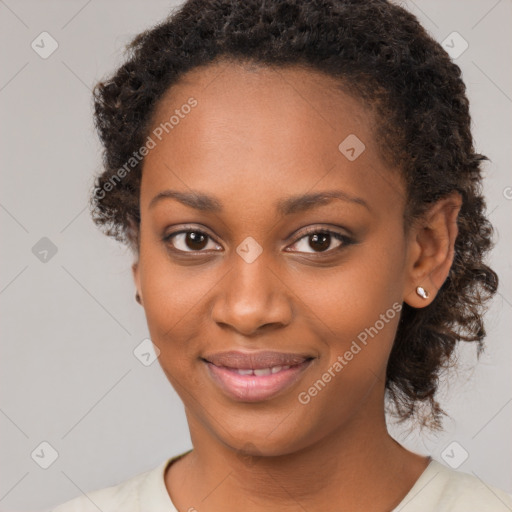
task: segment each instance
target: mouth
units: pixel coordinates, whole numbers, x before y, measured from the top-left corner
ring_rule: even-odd
[[[283,393],[295,383],[309,366],[314,358],[307,355],[273,352],[268,351],[264,352],[247,353],[232,351],[208,355],[200,359],[206,364],[209,375],[215,385],[226,395],[230,398],[237,401],[252,402],[264,401]]]

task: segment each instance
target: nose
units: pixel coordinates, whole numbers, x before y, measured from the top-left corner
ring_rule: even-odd
[[[290,323],[293,315],[293,311],[291,299],[293,295],[283,280],[271,267],[267,259],[262,255],[250,264],[234,253],[231,270],[222,281],[212,311],[212,319],[220,326],[224,328],[230,328],[246,336],[253,336],[263,331],[285,327]]]

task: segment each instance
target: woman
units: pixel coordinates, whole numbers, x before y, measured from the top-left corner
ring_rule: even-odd
[[[110,235],[132,247],[134,283],[162,369],[184,403],[193,449],[119,485],[90,493],[57,507],[54,511],[298,511],[511,511],[512,498],[503,491],[404,448],[388,434],[385,417],[386,398],[392,414],[440,430],[444,413],[436,399],[438,379],[460,340],[483,346],[483,306],[497,290],[498,278],[482,259],[492,246],[492,231],[480,192],[482,155],[474,153],[468,102],[459,69],[409,12],[384,0],[248,1],[190,0],[164,22],[134,38],[128,61],[95,89],[95,118],[104,149],[104,167],[92,199],[94,220]]]

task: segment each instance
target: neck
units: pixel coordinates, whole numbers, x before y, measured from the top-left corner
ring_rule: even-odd
[[[319,441],[287,454],[272,456],[245,456],[208,435],[189,418],[194,450],[181,460],[166,477],[167,487],[177,507],[184,510],[195,509],[202,511],[219,510],[227,511],[242,508],[247,511],[296,510],[301,507],[306,510],[339,511],[342,502],[346,511],[389,510],[397,506],[428,464],[427,458],[411,453],[401,446],[388,434],[383,410],[378,418],[362,411],[358,418],[323,437]],[[175,477],[170,478],[173,470]]]

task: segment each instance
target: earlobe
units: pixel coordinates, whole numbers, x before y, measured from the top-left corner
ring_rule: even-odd
[[[456,190],[433,205],[411,230],[408,249],[409,257],[407,263],[407,279],[405,280],[404,301],[413,307],[418,308],[425,307],[431,303],[447,278],[454,259],[454,247],[458,232],[457,219],[462,203],[462,196]]]

